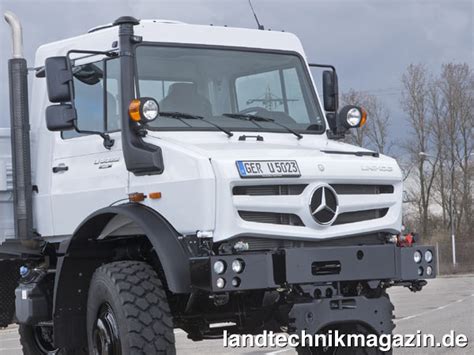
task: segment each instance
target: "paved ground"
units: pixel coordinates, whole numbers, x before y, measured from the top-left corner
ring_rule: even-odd
[[[459,349],[396,349],[394,354],[461,354],[474,353],[474,275],[445,278],[439,278],[430,282],[422,292],[414,294],[404,288],[393,288],[390,293],[392,300],[395,304],[396,324],[395,333],[400,334],[415,333],[419,330],[425,333],[430,333],[436,335],[437,339],[453,330],[458,334],[461,333],[466,334],[470,342],[467,348]],[[259,353],[291,355],[296,353],[293,349],[262,349],[230,350],[222,348],[222,340],[210,341],[195,343],[186,339],[186,334],[178,330],[176,335],[178,354],[190,355],[195,354],[242,354]],[[18,340],[17,330],[14,326],[0,332],[0,355],[22,355]]]

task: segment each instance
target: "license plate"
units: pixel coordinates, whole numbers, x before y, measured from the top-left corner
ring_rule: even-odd
[[[260,160],[258,161],[236,161],[237,168],[241,177],[244,178],[254,178],[263,177],[267,178],[276,177],[300,177],[301,175],[297,162],[294,160],[272,160],[270,161]]]

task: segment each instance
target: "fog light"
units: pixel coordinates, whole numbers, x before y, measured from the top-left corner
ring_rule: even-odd
[[[415,251],[414,255],[414,259],[415,263],[420,263],[422,259],[422,255],[420,251]]]
[[[418,269],[418,276],[422,276],[424,271],[423,267],[420,266]]]
[[[429,263],[430,262],[433,260],[433,255],[431,251],[430,250],[426,250],[424,255],[425,261]]]
[[[240,286],[241,282],[240,278],[236,277],[232,279],[232,286],[235,287],[236,287]]]
[[[219,274],[223,274],[225,272],[226,266],[224,261],[220,260],[219,260],[215,262],[213,268],[215,272],[215,273]]]
[[[218,278],[216,281],[216,286],[221,289],[224,288],[226,283],[224,279],[222,278]]]
[[[241,273],[243,271],[244,267],[244,262],[242,260],[238,259],[232,262],[232,270],[236,273]]]
[[[433,274],[433,270],[431,266],[427,266],[426,270],[426,274],[427,276],[431,276]]]

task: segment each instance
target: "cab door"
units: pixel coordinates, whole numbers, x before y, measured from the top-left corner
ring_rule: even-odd
[[[75,131],[66,131],[56,134],[53,155],[51,171],[52,177],[51,196],[54,234],[58,236],[63,235],[71,235],[85,218],[96,211],[127,197],[128,181],[128,174],[123,157],[120,130],[119,89],[118,85],[119,63],[118,59],[113,59],[80,65],[74,68],[75,105],[77,112],[77,126],[82,131],[107,132],[114,143],[110,149],[104,148],[104,140],[100,135],[89,133],[79,133]]]

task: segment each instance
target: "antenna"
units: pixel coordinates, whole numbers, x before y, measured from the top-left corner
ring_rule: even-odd
[[[260,30],[264,30],[264,26],[260,24],[260,23],[256,14],[253,7],[251,0],[249,0],[249,4],[255,19],[258,26],[259,31]]]

